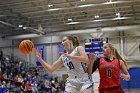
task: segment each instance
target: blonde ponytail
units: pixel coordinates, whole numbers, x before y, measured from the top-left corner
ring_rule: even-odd
[[[122,58],[120,54],[118,52],[116,48],[115,47],[114,48],[112,44],[108,43],[108,47],[109,46],[112,51],[113,49],[113,53],[114,57],[118,59],[118,60],[122,60],[124,63],[127,68],[127,64],[124,58]]]
[[[113,53],[116,59],[117,57],[118,60],[122,60],[124,63],[127,68],[127,64],[124,58],[122,58],[120,54],[118,52],[116,48],[114,48],[113,51]]]

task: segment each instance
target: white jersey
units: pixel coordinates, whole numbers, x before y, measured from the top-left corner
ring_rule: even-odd
[[[63,62],[65,67],[67,68],[68,76],[69,76],[67,80],[65,88],[65,92],[72,93],[77,93],[77,90],[80,90],[81,92],[85,90],[86,89],[90,89],[92,92],[93,85],[91,80],[87,72],[87,68],[86,63],[80,62],[78,62],[69,58],[65,57],[62,57]],[[73,56],[78,56],[80,55],[78,51],[77,47],[72,51],[73,52],[69,54]]]
[[[78,62],[69,58],[65,57],[62,57],[62,58],[64,65],[67,69],[68,75],[69,77],[74,76],[81,77],[87,72],[87,68],[86,63],[80,62]],[[70,52],[70,55],[75,56],[79,56],[80,55],[78,51],[78,50],[77,46],[72,52],[71,54]]]

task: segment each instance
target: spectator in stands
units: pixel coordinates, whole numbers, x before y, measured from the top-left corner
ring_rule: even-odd
[[[58,78],[56,77],[54,78],[55,84],[54,82],[55,86],[56,90],[57,88],[57,92],[59,92],[60,84],[59,86]]]
[[[19,68],[21,72],[25,69],[25,67],[22,61],[20,61],[19,64]]]
[[[25,90],[27,93],[31,93],[32,92],[31,89],[29,81],[26,81],[25,86]]]
[[[3,81],[1,86],[0,87],[0,93],[9,93],[9,91],[6,85],[6,83],[7,82]]]
[[[48,79],[46,79],[44,83],[46,92],[48,93],[52,93],[51,81]]]
[[[39,74],[39,68],[36,68],[34,71],[35,76],[37,77]]]
[[[25,91],[25,87],[24,89],[25,85],[23,81],[20,87],[20,93],[24,93]]]
[[[16,85],[18,81],[18,75],[16,75],[16,76],[13,80],[14,84]]]
[[[32,93],[39,93],[38,90],[38,88],[36,87],[38,87],[36,83],[35,82],[31,82],[30,86],[31,84],[31,87]]]
[[[45,85],[43,81],[40,81],[39,84],[40,90],[38,90],[42,93],[46,93],[45,90]]]
[[[0,72],[0,80],[3,81],[4,79],[4,77],[1,71]]]
[[[53,79],[52,82],[52,93],[57,93],[57,90],[55,85],[55,81]]]

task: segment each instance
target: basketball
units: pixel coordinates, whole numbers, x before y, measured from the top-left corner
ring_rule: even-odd
[[[34,49],[34,45],[32,41],[28,40],[25,40],[21,41],[19,45],[19,49],[22,53],[26,55],[30,54],[33,50]]]

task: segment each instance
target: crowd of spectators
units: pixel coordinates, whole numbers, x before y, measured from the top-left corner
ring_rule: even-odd
[[[10,58],[7,58],[3,57],[3,53],[4,52],[0,51],[0,93],[57,93],[63,91],[64,91],[64,83],[63,81],[59,82],[57,77],[53,78],[52,76],[50,77],[51,76],[44,77],[39,70],[41,68],[37,67],[33,68],[27,67],[23,64],[25,63],[20,60],[15,60],[17,61],[10,60]]]

